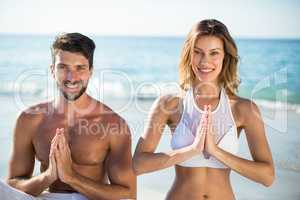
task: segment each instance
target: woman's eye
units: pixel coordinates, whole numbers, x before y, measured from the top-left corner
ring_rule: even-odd
[[[204,53],[200,51],[194,50],[194,54],[202,56],[204,55]]]
[[[211,55],[214,56],[219,54],[219,52],[212,52]]]

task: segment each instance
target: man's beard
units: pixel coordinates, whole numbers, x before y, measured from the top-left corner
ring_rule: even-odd
[[[63,87],[65,86],[59,86],[61,92],[66,100],[70,101],[74,101],[81,97],[86,90],[87,88],[88,87],[84,85],[83,82],[78,83],[82,85],[80,91],[77,93],[70,93],[66,92],[61,88]],[[63,83],[63,85],[67,84],[65,83],[67,82]]]

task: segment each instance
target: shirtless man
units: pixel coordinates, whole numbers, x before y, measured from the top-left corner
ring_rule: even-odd
[[[51,101],[33,106],[22,112],[17,120],[14,132],[13,149],[9,167],[8,185],[1,182],[0,189],[0,196],[2,200],[25,199],[91,199],[95,200],[110,199],[136,199],[136,178],[132,169],[131,142],[130,131],[124,119],[115,113],[107,106],[89,96],[86,92],[87,85],[92,74],[93,64],[93,53],[96,45],[90,38],[78,33],[67,33],[58,36],[51,47],[52,59],[51,72],[59,90],[59,94]],[[35,158],[40,161],[40,174],[32,176],[35,162]]]

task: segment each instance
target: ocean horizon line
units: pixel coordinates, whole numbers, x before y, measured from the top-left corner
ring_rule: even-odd
[[[183,39],[187,36],[183,35],[144,35],[124,34],[107,34],[87,33],[83,33],[89,35],[90,37],[94,37],[115,38],[156,38],[160,39],[161,38],[180,39]],[[235,39],[240,40],[265,40],[276,41],[281,40],[292,41],[296,41],[300,40],[300,35],[299,37],[279,36],[233,36]],[[20,33],[18,32],[0,32],[0,36],[15,36],[34,37],[32,36],[41,37],[54,37],[58,34],[60,33],[64,33],[64,31],[60,31],[62,32],[50,33],[36,33],[24,32]]]

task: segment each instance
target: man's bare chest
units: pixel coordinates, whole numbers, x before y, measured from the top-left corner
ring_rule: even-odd
[[[37,129],[33,142],[34,147],[36,154],[36,158],[43,163],[48,163],[48,159],[50,150],[51,142],[54,137],[56,133],[56,128],[64,128],[64,134],[68,142],[71,152],[72,159],[75,164],[82,165],[96,165],[104,161],[109,150],[109,141],[106,130],[103,128],[98,128],[105,125],[98,121],[86,119],[78,119],[71,124],[66,122],[67,121],[57,118],[46,118],[40,125]]]

